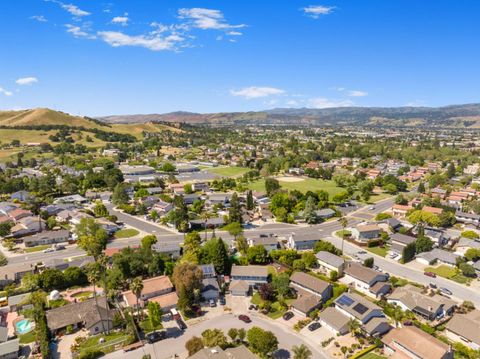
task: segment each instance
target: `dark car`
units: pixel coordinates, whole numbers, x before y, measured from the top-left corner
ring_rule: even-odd
[[[166,331],[156,331],[147,334],[146,337],[148,343],[151,344],[164,339],[166,338]]]
[[[187,329],[187,326],[183,320],[179,319],[177,320],[176,321],[176,322],[178,326],[181,330],[183,330]]]
[[[436,274],[432,272],[426,271],[428,272],[424,272],[424,275],[434,278],[436,278]]]
[[[284,312],[283,319],[287,321],[294,317],[294,313],[290,312],[286,312],[285,314]]]
[[[251,319],[246,315],[239,315],[238,319],[239,317],[239,321],[240,320],[246,323],[250,323],[251,321]]]
[[[314,322],[312,323],[308,326],[308,330],[312,332],[316,330],[321,327],[321,324],[318,322]]]
[[[226,301],[224,297],[220,297],[219,299],[219,303],[222,305],[225,305],[226,303]]]

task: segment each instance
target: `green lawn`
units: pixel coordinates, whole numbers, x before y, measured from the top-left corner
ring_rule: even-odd
[[[441,265],[437,267],[429,267],[425,268],[426,273],[427,272],[432,272],[438,275],[439,276],[452,280],[461,284],[468,284],[471,280],[471,279],[465,276],[456,268],[445,265]]]
[[[147,317],[146,319],[139,323],[139,325],[142,329],[144,333],[147,333],[158,330],[163,329],[163,325],[161,323],[160,325],[156,327],[152,327],[152,326],[149,319]]]
[[[83,291],[81,292],[75,293],[72,297],[82,300],[86,299],[93,295],[93,291]]]
[[[283,181],[279,179],[280,186],[285,189],[292,190],[297,190],[302,192],[324,190],[329,193],[330,197],[331,197],[345,190],[345,189],[338,187],[334,181],[330,180],[324,180],[309,178],[303,178],[303,180],[298,182],[289,182]],[[256,191],[265,192],[265,182],[264,178],[259,180],[255,181],[248,184],[248,188]]]
[[[383,248],[379,246],[375,247],[367,247],[366,249],[371,252],[380,256],[385,257],[389,249],[389,247],[388,246],[384,246]]]
[[[281,317],[287,310],[283,308],[281,308],[278,302],[272,302],[270,312],[266,315],[270,318],[273,319],[277,319]],[[252,304],[259,305],[263,303],[263,301],[260,296],[258,292],[257,292],[253,294],[251,301]],[[293,299],[287,299],[286,301],[287,305],[290,305],[293,301]]]
[[[139,231],[135,229],[131,228],[127,228],[129,229],[124,229],[120,230],[115,233],[114,237],[118,239],[124,238],[128,238],[136,236],[139,234]]]
[[[35,331],[36,330],[33,330],[28,333],[21,335],[19,335],[19,338],[20,344],[26,344],[34,342],[36,340]]]
[[[29,247],[24,249],[25,254],[26,253],[30,253],[35,252],[42,251],[52,246],[48,245],[39,245],[41,246]]]
[[[359,359],[386,359],[386,357],[373,353],[369,352],[371,353],[364,354],[366,355],[360,357]]]
[[[115,348],[115,346],[120,344],[127,340],[129,336],[124,333],[120,332],[111,332],[109,335],[103,334],[92,336],[86,339],[87,340],[80,345],[80,355],[91,350],[100,350],[106,353],[112,352]],[[99,343],[99,338],[105,338],[105,343]]]
[[[208,168],[207,171],[213,174],[226,177],[239,177],[243,175],[245,173],[251,170],[250,168],[231,166],[227,167],[220,167]]]

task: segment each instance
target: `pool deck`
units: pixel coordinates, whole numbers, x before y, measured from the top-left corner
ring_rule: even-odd
[[[12,336],[15,335],[15,326],[14,324],[16,320],[17,320],[19,316],[17,312],[11,312],[7,313],[7,320],[8,336]]]

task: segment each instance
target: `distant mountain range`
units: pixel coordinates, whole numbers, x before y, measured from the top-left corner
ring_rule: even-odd
[[[235,112],[209,113],[205,114],[186,112],[176,112],[161,114],[116,115],[97,118],[98,120],[109,123],[181,122],[191,124],[232,125],[345,125],[382,126],[430,127],[465,128],[480,128],[480,104],[466,104],[441,107],[344,107],[320,109],[298,108],[281,108],[270,110],[254,112]]]

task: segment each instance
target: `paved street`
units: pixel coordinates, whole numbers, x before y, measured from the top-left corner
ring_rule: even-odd
[[[119,351],[109,354],[104,358],[113,359],[117,358],[128,359],[139,359],[144,353],[151,354],[153,359],[165,359],[170,358],[175,354],[182,355],[185,351],[185,342],[193,336],[200,336],[204,330],[215,328],[222,329],[225,333],[231,328],[243,328],[248,329],[254,326],[262,327],[262,329],[272,331],[277,337],[279,341],[279,351],[275,357],[288,359],[292,357],[285,351],[290,351],[293,346],[303,344],[307,345],[313,353],[313,358],[318,359],[329,358],[318,349],[320,341],[327,338],[319,339],[317,344],[310,340],[293,332],[289,329],[274,321],[268,320],[251,315],[252,323],[247,324],[241,321],[232,314],[225,314],[211,320],[205,321],[188,328],[183,334],[178,330],[170,330],[169,333],[170,338],[156,343],[153,346],[148,344],[142,349],[126,353]]]

